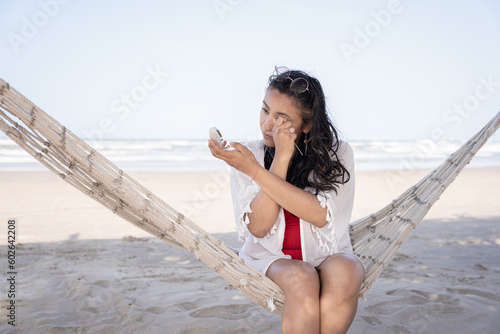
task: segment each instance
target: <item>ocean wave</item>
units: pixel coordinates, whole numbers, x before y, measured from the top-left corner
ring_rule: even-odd
[[[218,168],[224,168],[225,164],[220,162],[211,155],[205,140],[105,140],[89,142],[89,145],[116,164],[121,168],[171,170],[200,170]],[[392,170],[399,169],[403,165],[418,169],[434,168],[464,143],[456,142],[435,142],[428,140],[421,140],[417,141],[354,141],[350,142],[355,154],[356,170]],[[0,170],[33,169],[37,166],[44,167],[9,138],[0,138]],[[473,160],[475,166],[487,167],[492,166],[500,166],[500,141],[490,141],[484,145]]]

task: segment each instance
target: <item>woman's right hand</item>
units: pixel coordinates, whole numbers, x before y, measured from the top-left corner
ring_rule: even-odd
[[[221,147],[211,138],[208,142],[209,148],[213,156],[224,161],[229,165],[234,168],[250,176],[254,175],[258,163],[255,157],[251,151],[243,145],[239,143],[230,143],[230,146],[234,148],[234,150],[225,149]]]

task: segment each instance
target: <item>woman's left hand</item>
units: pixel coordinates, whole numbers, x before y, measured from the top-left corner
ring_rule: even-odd
[[[282,158],[288,162],[292,157],[294,153],[295,149],[294,143],[297,137],[295,130],[292,126],[292,122],[282,117],[278,117],[275,121],[273,129],[273,138],[275,146],[276,152],[275,159]]]
[[[258,162],[252,152],[246,147],[239,143],[232,143],[229,145],[235,149],[233,150],[225,149],[221,147],[211,138],[208,142],[209,148],[213,156],[224,161],[229,165],[234,168],[250,176],[255,172],[255,167]]]

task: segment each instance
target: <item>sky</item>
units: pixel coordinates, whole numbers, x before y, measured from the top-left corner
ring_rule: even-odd
[[[371,140],[467,140],[500,110],[500,2],[493,0],[458,0],[323,1],[203,0],[167,1],[154,0],[136,1],[0,0],[0,77],[77,135],[85,139],[206,139],[209,127],[216,126],[228,140],[254,139],[260,137],[258,118],[268,78],[275,66],[285,65],[292,69],[300,69],[318,78],[323,85],[330,113],[343,138],[350,141]]]

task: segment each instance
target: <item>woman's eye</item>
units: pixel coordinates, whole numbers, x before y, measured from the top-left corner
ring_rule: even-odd
[[[262,110],[266,115],[268,112],[268,110],[264,108],[262,108]]]

